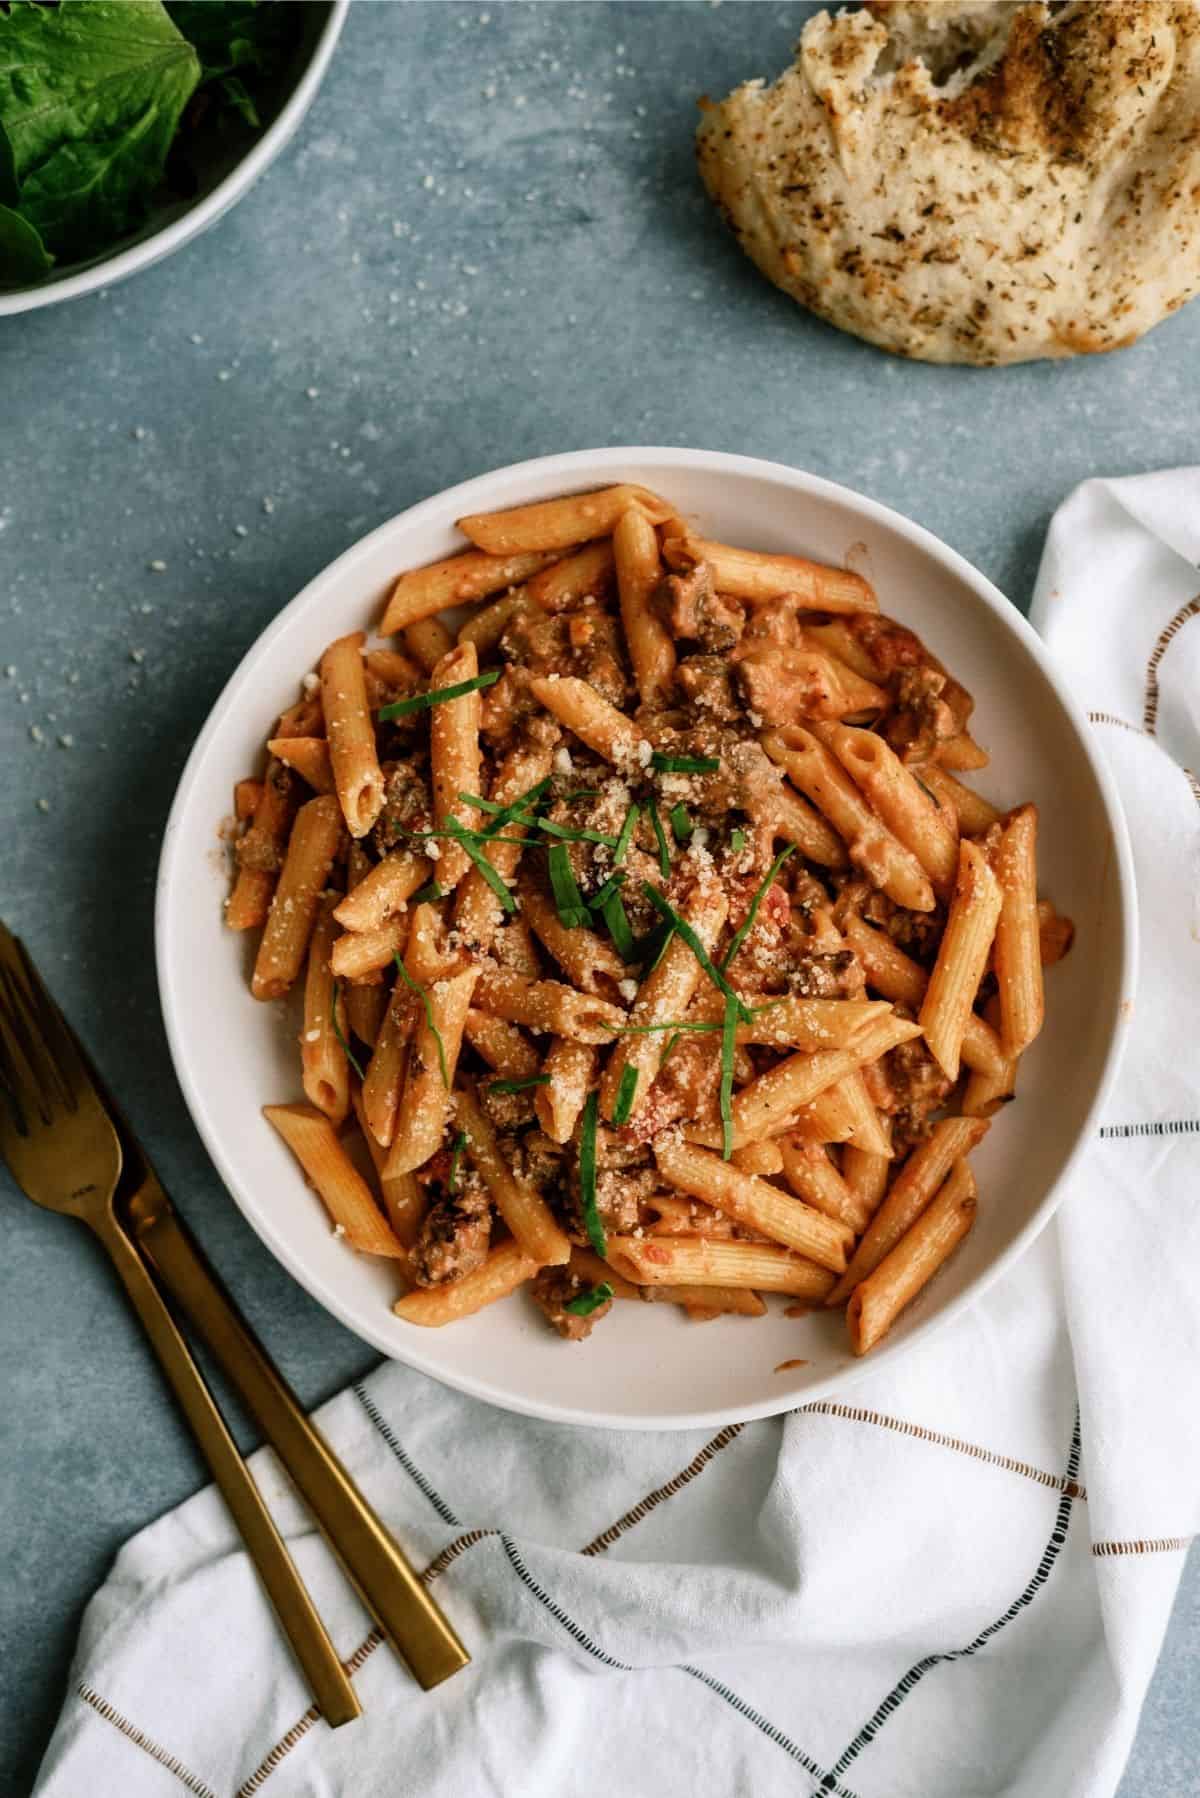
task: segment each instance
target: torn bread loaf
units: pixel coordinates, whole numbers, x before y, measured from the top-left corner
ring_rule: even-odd
[[[705,111],[697,139],[700,174],[746,251],[773,283],[829,322],[889,350],[926,361],[996,364],[1103,351],[1128,345],[1200,290],[1200,0],[1076,0],[1057,6],[1000,0],[878,0],[859,11],[814,16],[802,35],[795,65],[772,86],[751,81]]]

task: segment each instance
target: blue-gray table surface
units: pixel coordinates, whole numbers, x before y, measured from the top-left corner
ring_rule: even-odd
[[[234,664],[283,604],[352,541],[413,501],[486,468],[550,451],[623,442],[698,445],[772,457],[847,483],[916,517],[1026,604],[1050,513],[1080,479],[1194,460],[1200,392],[1200,304],[1118,356],[994,371],[932,368],[891,359],[817,323],[764,283],[721,228],[697,183],[690,152],[696,97],[784,67],[807,8],[792,4],[356,4],[319,99],[295,143],[243,203],[207,236],[128,285],[0,327],[0,913],[26,937],[224,1276],[306,1403],[322,1401],[375,1358],[292,1282],[244,1223],[208,1164],[174,1082],[161,1026],[152,957],[152,893],[164,818],[189,747]],[[57,1711],[80,1616],[122,1540],[201,1485],[204,1474],[122,1298],[84,1230],[24,1205],[1,1177],[4,1400],[0,1413],[0,1791],[27,1793]],[[1200,1579],[1192,1563],[1147,1707],[1121,1798],[1193,1794],[1200,1720],[1189,1698],[1200,1663]]]

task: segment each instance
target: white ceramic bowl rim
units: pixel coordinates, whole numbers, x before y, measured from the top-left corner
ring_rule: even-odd
[[[179,826],[205,754],[223,728],[245,685],[269,659],[270,646],[320,590],[349,578],[379,540],[402,523],[413,527],[433,514],[454,517],[519,502],[532,479],[554,476],[564,492],[602,483],[632,464],[644,470],[661,461],[664,476],[691,469],[755,477],[791,487],[805,496],[853,507],[864,518],[898,534],[966,585],[1023,643],[1069,717],[1096,783],[1114,846],[1121,917],[1119,987],[1131,999],[1136,971],[1136,892],[1128,833],[1113,779],[1069,690],[1038,635],[993,583],[925,528],[851,489],[776,462],[715,451],[626,446],[540,457],[489,472],[429,497],[376,528],[317,575],[254,642],[224,688],[188,757],[167,822],[157,881],[155,931],[160,996],[170,1051],[188,1108],[222,1180],[259,1236],[300,1283],[349,1329],[387,1354],[478,1399],[549,1421],[613,1428],[699,1428],[775,1415],[792,1407],[793,1396],[787,1394],[733,1407],[655,1415],[613,1414],[515,1396],[486,1373],[447,1372],[422,1346],[420,1331],[405,1339],[403,1353],[381,1332],[373,1333],[317,1272],[303,1264],[286,1232],[244,1198],[203,1091],[193,1077],[173,976],[170,938],[173,886],[184,837]],[[1123,1004],[1116,1019],[1101,1073],[1084,1123],[1053,1184],[1027,1223],[974,1281],[908,1339],[887,1339],[869,1356],[804,1389],[803,1404],[881,1368],[965,1312],[1018,1260],[1050,1220],[1095,1129],[1119,1066],[1132,1006]]]
[[[0,291],[0,317],[13,316],[66,301],[111,286],[169,256],[215,223],[229,207],[244,195],[286,145],[307,112],[326,71],[342,29],[350,0],[330,0],[329,14],[301,76],[274,121],[214,189],[177,218],[123,250],[61,278],[50,277],[30,286]]]

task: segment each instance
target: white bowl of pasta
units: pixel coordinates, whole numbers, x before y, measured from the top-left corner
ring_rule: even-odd
[[[776,1413],[822,1396],[945,1324],[1015,1260],[1049,1218],[1114,1073],[1134,979],[1134,897],[1127,838],[1110,782],[1067,689],[1030,627],[989,582],[926,531],[862,496],[786,467],[714,452],[611,448],[546,458],[486,475],[415,506],[348,551],[290,604],[242,660],[193,749],[167,826],[157,900],[158,969],[170,1047],[190,1110],[223,1179],[262,1240],[323,1305],[375,1348],[488,1401],[543,1418],[615,1426],[686,1427]],[[235,790],[243,822],[226,871],[216,871],[210,848]]]

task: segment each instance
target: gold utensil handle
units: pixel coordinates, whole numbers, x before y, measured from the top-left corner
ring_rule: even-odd
[[[109,1212],[107,1224],[89,1219],[112,1261],[241,1535],[281,1625],[287,1635],[322,1714],[332,1728],[359,1717],[362,1709],[324,1625],[180,1331],[136,1248]]]
[[[181,1305],[248,1407],[293,1480],[358,1593],[424,1689],[430,1689],[466,1665],[470,1658],[452,1627],[418,1579],[401,1550],[317,1429],[313,1426],[171,1206],[156,1178],[150,1173],[128,1205],[137,1242],[169,1294]]]

